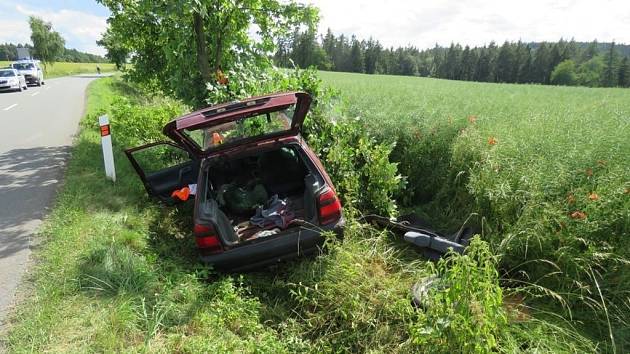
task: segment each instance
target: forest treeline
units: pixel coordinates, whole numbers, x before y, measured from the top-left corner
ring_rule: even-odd
[[[97,55],[83,52],[73,49],[64,48],[63,52],[61,53],[56,61],[63,62],[72,62],[97,63],[108,62],[107,58]],[[18,44],[6,43],[4,44],[0,44],[0,60],[11,61],[17,60],[17,48],[25,47],[29,49],[32,54],[34,50],[30,44]]]
[[[561,39],[557,42],[528,43],[507,41],[500,45],[493,42],[481,47],[469,47],[454,43],[447,47],[437,46],[422,50],[412,46],[393,48],[386,48],[376,39],[361,40],[343,35],[335,36],[329,28],[325,35],[317,36],[315,31],[295,31],[291,35],[278,40],[274,61],[278,66],[289,67],[291,62],[300,67],[315,66],[322,70],[364,73],[420,76],[470,81],[509,83],[530,83],[564,85],[578,85],[594,87],[630,87],[630,46],[596,42],[584,43]]]

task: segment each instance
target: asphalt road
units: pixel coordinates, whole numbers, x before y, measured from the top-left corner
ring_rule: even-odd
[[[73,137],[78,128],[78,123],[84,111],[86,86],[93,80],[94,76],[85,75],[46,80],[45,85],[40,87],[30,87],[24,92],[0,92],[0,328],[6,314],[14,299],[16,289],[23,274],[26,270],[35,234],[53,201],[61,180]]]

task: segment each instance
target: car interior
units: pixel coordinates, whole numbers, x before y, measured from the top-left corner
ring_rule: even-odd
[[[291,227],[293,221],[317,222],[315,194],[323,183],[317,173],[313,173],[304,162],[305,157],[298,147],[285,147],[252,155],[231,159],[219,158],[208,167],[206,197],[217,211],[216,219],[223,219],[224,227],[220,227],[222,236],[227,243],[234,245],[259,238],[261,231],[275,229],[278,234]],[[285,202],[287,211],[291,222],[284,229],[274,224],[262,227],[252,223],[251,218],[255,215],[257,207],[264,209],[269,206],[268,201],[274,197]]]

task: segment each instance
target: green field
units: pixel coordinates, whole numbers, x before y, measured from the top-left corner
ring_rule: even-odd
[[[438,227],[454,231],[466,218],[481,231],[484,239],[489,240],[495,252],[502,256],[501,267],[505,285],[527,284],[531,306],[539,308],[564,307],[567,315],[584,321],[586,330],[601,338],[613,335],[617,343],[627,350],[630,333],[627,312],[630,307],[629,287],[630,233],[630,89],[600,89],[462,82],[421,78],[320,72],[323,81],[341,91],[343,111],[351,118],[356,118],[379,139],[398,143],[392,155],[403,175],[408,177],[407,190],[398,199],[405,207],[422,213]]]
[[[45,78],[52,78],[71,75],[87,73],[96,73],[96,68],[97,64],[101,68],[101,72],[112,72],[116,70],[115,64],[105,63],[81,63],[59,62],[52,65],[49,65],[45,72]],[[8,66],[12,62],[6,61],[0,61],[0,68]]]

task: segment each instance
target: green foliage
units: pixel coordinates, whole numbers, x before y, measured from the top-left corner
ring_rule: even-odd
[[[221,84],[221,72],[240,71],[242,66],[260,69],[270,67],[270,62],[265,53],[274,49],[273,39],[294,27],[304,24],[311,27],[317,20],[317,12],[313,7],[291,2],[285,3],[274,0],[214,1],[183,0],[170,2],[106,0],[99,1],[110,9],[109,28],[104,37],[112,56],[114,50],[126,53],[134,53],[128,72],[128,78],[132,81],[154,87],[195,107],[203,105],[208,95],[206,85]],[[259,40],[252,40],[248,33],[255,24]]]
[[[33,16],[29,16],[29,23],[31,31],[31,39],[33,43],[33,56],[42,61],[44,65],[53,64],[64,51],[65,40],[62,38],[60,34],[52,29],[52,24],[44,21],[40,18]]]
[[[557,85],[571,86],[576,84],[577,80],[575,63],[571,60],[565,60],[557,65],[551,74],[551,83]]]
[[[111,114],[110,119],[112,132],[116,135],[116,138],[129,147],[137,145],[166,140],[166,138],[162,131],[165,124],[184,113],[187,109],[181,103],[167,99],[160,100],[143,105],[139,105],[124,97],[114,99],[110,109]],[[124,132],[121,136],[115,132]]]
[[[600,79],[602,75],[604,69],[604,65],[601,56],[596,56],[579,65],[577,72],[577,78],[580,85],[592,87],[599,87],[601,83],[600,84]]]
[[[129,53],[128,49],[123,45],[123,40],[117,38],[117,34],[112,32],[109,27],[106,32],[103,34],[101,39],[97,41],[98,45],[103,47],[107,50],[106,57],[108,59],[115,64],[117,69],[120,70],[124,67],[128,59]]]
[[[487,244],[476,237],[472,241],[465,255],[453,254],[437,263],[436,275],[438,286],[430,289],[424,323],[411,328],[411,334],[415,344],[437,349],[434,352],[451,353],[484,353],[498,349],[500,335],[507,325],[507,315],[503,307],[503,295],[499,283],[495,257]]]

